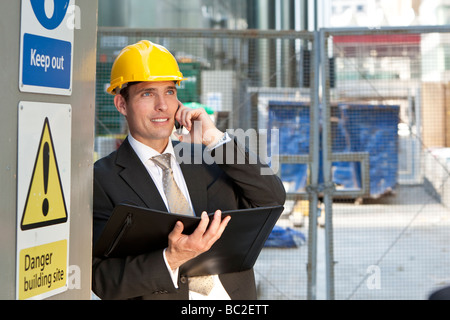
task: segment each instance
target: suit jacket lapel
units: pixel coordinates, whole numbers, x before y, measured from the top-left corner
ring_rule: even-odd
[[[116,164],[124,168],[119,174],[140,198],[143,202],[149,208],[162,211],[168,211],[161,197],[157,188],[146,169],[132,148],[127,139],[125,139],[117,152]]]

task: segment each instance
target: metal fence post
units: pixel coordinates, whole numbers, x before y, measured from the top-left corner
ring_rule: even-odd
[[[322,104],[322,117],[323,121],[322,132],[322,170],[324,179],[323,198],[325,210],[325,241],[326,280],[326,296],[327,300],[334,300],[334,266],[333,243],[332,214],[332,206],[333,184],[331,173],[331,147],[330,122],[329,122],[331,110],[330,102],[330,83],[329,70],[328,47],[327,43],[328,39],[327,35],[324,30],[320,30],[320,42],[322,47],[320,49],[321,64]]]
[[[312,300],[316,300],[317,278],[317,227],[318,189],[317,189],[319,170],[319,163],[320,141],[319,137],[320,121],[320,99],[319,95],[320,81],[320,68],[321,60],[319,55],[321,46],[320,39],[320,34],[316,30],[313,37],[312,71],[311,73],[312,79],[311,79],[313,94],[312,92],[311,110],[313,115],[312,124],[312,133],[313,137],[312,150],[311,175],[311,184],[307,188],[309,195],[310,202],[309,213],[309,231],[308,254],[308,284],[307,299]]]

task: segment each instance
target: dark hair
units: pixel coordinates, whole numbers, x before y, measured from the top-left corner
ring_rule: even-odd
[[[131,86],[137,84],[141,82],[128,82],[126,86],[119,91],[119,93],[125,100],[128,104],[129,96],[129,90]]]

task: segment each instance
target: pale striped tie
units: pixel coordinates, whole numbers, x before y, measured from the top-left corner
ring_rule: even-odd
[[[161,155],[150,158],[162,169],[163,174],[162,179],[164,192],[166,196],[168,204],[169,210],[172,214],[173,213],[188,215],[194,215],[188,202],[176,183],[170,163],[170,159],[171,155],[167,153]]]
[[[170,163],[171,155],[167,153],[150,158],[152,161],[162,169],[163,174],[162,179],[164,192],[166,196],[170,212],[179,214],[190,215],[194,215],[188,202],[176,183]],[[203,276],[199,277],[189,277],[189,290],[205,295],[208,295],[214,286],[214,281],[212,276]]]

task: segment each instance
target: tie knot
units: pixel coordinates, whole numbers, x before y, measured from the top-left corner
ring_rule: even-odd
[[[170,161],[170,157],[172,156],[168,153],[164,153],[166,154],[159,155],[151,158],[151,160],[155,162],[155,164],[159,166],[161,169],[166,170],[171,168]]]

